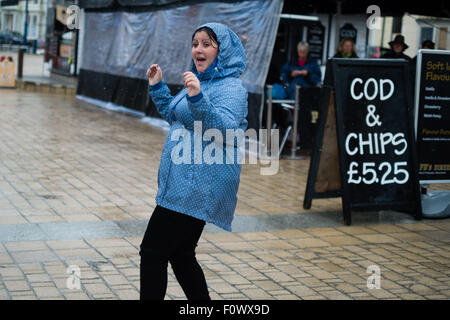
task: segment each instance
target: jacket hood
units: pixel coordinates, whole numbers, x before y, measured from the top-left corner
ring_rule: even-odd
[[[246,58],[244,49],[240,39],[230,28],[223,24],[219,23],[207,23],[200,26],[196,29],[203,27],[208,27],[212,29],[216,35],[219,43],[219,52],[217,58],[217,64],[215,68],[208,68],[204,73],[199,74],[192,59],[192,72],[202,80],[213,78],[233,76],[231,77],[239,77],[245,71],[246,63]]]

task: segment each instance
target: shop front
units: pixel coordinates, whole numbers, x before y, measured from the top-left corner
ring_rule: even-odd
[[[75,76],[76,74],[78,38],[78,29],[67,25],[69,18],[69,12],[68,7],[74,4],[74,1],[57,1],[57,5],[47,8],[47,22],[46,45],[45,56],[44,60],[50,71],[50,72],[67,76]]]

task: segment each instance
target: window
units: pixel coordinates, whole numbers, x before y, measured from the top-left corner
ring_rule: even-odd
[[[400,16],[395,16],[397,17],[393,17],[392,24],[392,34],[402,33],[402,17]]]
[[[13,14],[4,14],[4,19],[2,28],[4,29],[2,30],[13,30],[14,24],[13,25],[14,19],[14,18]]]
[[[434,28],[429,26],[425,26],[420,28],[420,34],[419,45],[421,45],[423,41],[428,40],[429,40],[433,41],[434,35]]]
[[[29,22],[30,22],[28,29],[28,38],[35,39],[38,37],[38,19],[37,15],[31,15],[30,18]]]

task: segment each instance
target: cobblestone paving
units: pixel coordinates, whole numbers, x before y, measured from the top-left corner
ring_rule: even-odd
[[[0,299],[137,299],[139,295],[139,245],[148,220],[155,205],[159,159],[166,132],[143,122],[138,118],[108,111],[70,97],[23,92],[2,89],[0,103],[0,274]],[[281,160],[278,175],[260,176],[261,165],[244,165],[233,233],[223,232],[208,224],[197,248],[197,257],[204,270],[212,299],[450,299],[450,219],[416,221],[407,214],[395,212],[354,213],[353,226],[343,226],[340,199],[314,200],[311,210],[303,210],[302,203],[309,164],[307,160]],[[184,299],[183,293],[169,268],[167,299]],[[368,266],[377,266],[381,274],[380,289],[367,289]],[[437,185],[432,188],[450,190],[450,185]],[[81,276],[79,289],[75,275]]]

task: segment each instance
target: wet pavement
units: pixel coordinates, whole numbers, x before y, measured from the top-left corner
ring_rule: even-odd
[[[149,125],[146,119],[106,110],[69,96],[1,89],[0,94],[1,123],[0,166],[0,299],[137,299],[139,295],[139,245],[155,204],[158,166],[166,130]],[[198,259],[204,270],[212,299],[448,299],[450,295],[450,219],[416,221],[406,213],[388,211],[352,213],[352,226],[343,226],[340,199],[314,200],[310,211],[302,208],[309,160],[281,160],[278,175],[260,176],[261,165],[243,165],[233,234],[208,224],[197,248]],[[184,295],[169,267],[168,299],[184,299]],[[377,266],[381,274],[380,289],[368,289],[368,270]],[[434,189],[450,190],[450,185],[434,185]]]

